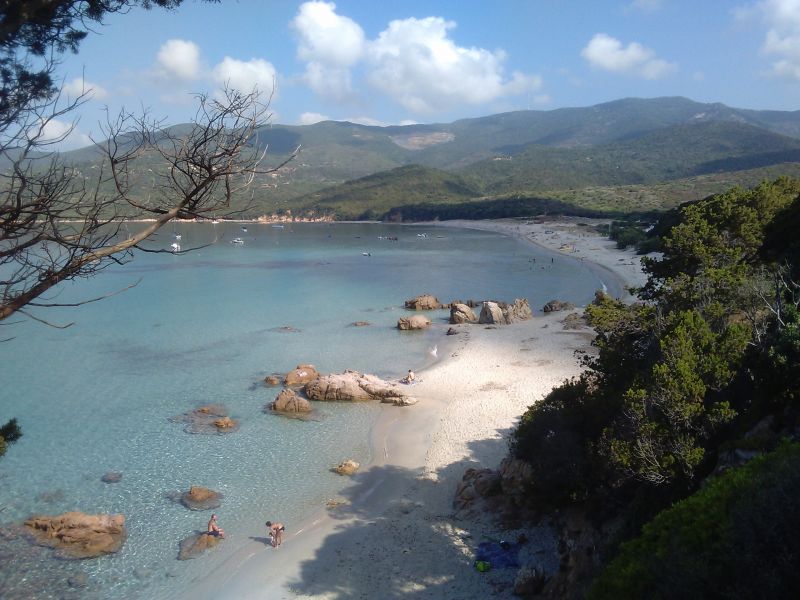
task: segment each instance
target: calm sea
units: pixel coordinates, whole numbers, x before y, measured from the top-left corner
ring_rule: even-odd
[[[262,384],[265,375],[286,372],[299,363],[312,363],[324,372],[353,369],[392,378],[431,363],[430,349],[441,342],[447,327],[445,310],[433,315],[434,326],[427,332],[399,332],[395,327],[404,299],[428,292],[443,300],[527,297],[535,310],[554,297],[584,305],[604,283],[614,294],[620,291],[581,262],[541,252],[518,241],[488,232],[430,227],[365,224],[294,224],[279,228],[264,224],[179,224],[152,241],[152,248],[168,248],[179,233],[182,249],[217,242],[189,254],[139,254],[131,264],[110,268],[91,280],[71,283],[50,297],[61,304],[107,294],[139,281],[134,289],[79,308],[48,309],[37,313],[53,323],[76,323],[64,331],[29,321],[0,327],[3,336],[16,338],[0,345],[0,423],[16,416],[25,434],[0,461],[0,522],[4,527],[37,513],[56,514],[69,510],[126,515],[129,536],[121,552],[111,557],[85,561],[60,561],[10,535],[0,542],[0,598],[168,598],[262,531],[266,519],[298,524],[337,493],[344,481],[328,469],[347,457],[369,463],[368,433],[380,410],[412,410],[366,404],[332,404],[318,407],[315,420],[300,421],[263,413],[263,408],[278,392]],[[178,541],[205,527],[209,512],[191,512],[170,498],[194,485],[209,487],[225,494],[217,515],[230,538],[213,553],[191,561],[177,562]],[[223,404],[242,427],[229,435],[188,434],[169,418],[206,404]],[[120,483],[103,483],[100,477],[109,470],[123,473]],[[369,321],[370,327],[351,327],[354,321]]]

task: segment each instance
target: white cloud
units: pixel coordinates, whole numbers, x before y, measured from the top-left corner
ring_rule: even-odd
[[[350,68],[361,59],[364,51],[365,37],[362,28],[350,18],[336,14],[336,6],[333,2],[311,1],[301,5],[297,15],[290,24],[298,36],[298,57],[307,63],[304,80],[318,94],[336,99],[342,99],[352,93],[352,85]]]
[[[320,113],[312,112],[305,112],[300,115],[299,120],[300,125],[310,125],[331,119],[328,116]]]
[[[265,96],[274,93],[276,73],[274,66],[266,60],[254,58],[248,61],[242,61],[226,56],[213,70],[213,78],[219,85],[227,85],[233,89],[245,93],[249,93],[256,89]]]
[[[542,83],[538,76],[514,73],[510,81],[504,79],[503,66],[506,56],[502,50],[490,51],[480,48],[459,46],[447,35],[457,24],[438,17],[428,17],[423,19],[412,18],[392,21],[376,40],[369,43],[367,55],[371,68],[369,79],[374,87],[390,96],[407,109],[415,113],[429,113],[453,108],[462,104],[478,104],[540,88]]]
[[[56,119],[50,119],[45,122],[41,122],[38,126],[30,129],[28,133],[29,137],[38,137],[39,142],[50,145],[50,149],[64,151],[84,147],[93,143],[89,136],[79,130],[74,122],[69,122]]]
[[[581,56],[589,62],[592,66],[613,72],[630,74],[640,76],[646,79],[658,79],[677,70],[677,65],[655,57],[654,51],[636,42],[629,43],[626,47],[618,40],[604,33],[597,33],[581,52]]]
[[[200,61],[200,49],[194,42],[172,38],[160,47],[157,57],[157,65],[162,76],[184,80],[194,80],[200,75],[201,68]]]
[[[312,62],[307,64],[303,79],[310,88],[318,95],[336,100],[343,100],[353,93],[352,87],[351,74],[349,68],[330,67],[318,62]]]
[[[106,98],[109,95],[106,89],[99,85],[88,81],[82,78],[75,78],[68,82],[65,82],[62,88],[62,92],[72,99],[75,99],[86,93],[88,98],[98,100]]]
[[[739,9],[737,16],[741,19],[746,19],[754,14],[759,15],[767,23],[768,29],[762,49],[763,53],[774,57],[774,61],[771,66],[771,73],[777,76],[800,81],[800,0],[764,0],[752,6]]]

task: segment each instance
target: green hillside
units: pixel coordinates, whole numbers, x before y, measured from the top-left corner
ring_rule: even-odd
[[[249,194],[235,200],[234,210],[246,209],[245,216],[291,211],[317,211],[343,218],[373,218],[398,207],[470,204],[479,198],[513,203],[520,198],[544,198],[571,207],[611,211],[669,206],[673,199],[696,199],[704,193],[692,187],[706,177],[715,176],[724,182],[753,184],[751,177],[734,174],[767,169],[770,177],[782,174],[775,166],[800,162],[800,111],[754,111],[694,102],[684,98],[626,99],[588,107],[540,111],[517,111],[449,123],[382,127],[328,121],[306,126],[269,125],[258,131],[251,144],[267,150],[265,167],[278,165],[299,148],[298,155],[278,172],[257,177]],[[162,164],[153,152],[142,156],[130,170],[134,193],[143,198],[152,195]],[[90,183],[99,171],[100,154],[93,147],[62,154],[65,161]],[[188,125],[171,126],[170,133],[179,135]],[[647,205],[637,208],[637,197]]]
[[[321,214],[332,214],[338,219],[350,220],[355,219],[382,219],[390,209],[407,205],[424,203],[441,204],[452,204],[472,199],[478,196],[479,192],[459,176],[415,165],[411,165],[380,173],[355,180],[305,196],[297,201],[303,208]]]
[[[772,133],[753,126],[731,122],[703,122],[694,124],[671,126],[628,141],[577,149],[551,148],[538,145],[529,146],[514,155],[499,156],[469,166],[458,171],[480,183],[486,194],[500,194],[520,190],[560,189],[631,184],[652,184],[677,179],[720,172],[744,170],[788,162],[800,162],[800,140]]]

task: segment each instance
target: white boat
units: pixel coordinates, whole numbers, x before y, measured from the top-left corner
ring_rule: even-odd
[[[241,231],[246,232],[248,231],[247,227],[242,226],[241,229]]]
[[[421,233],[416,235],[418,236],[416,237],[421,238],[427,238],[428,236],[428,234],[426,233]]]
[[[211,221],[212,224],[217,224],[220,222],[215,218],[214,217]]]
[[[181,234],[176,234],[178,233],[174,234],[174,239],[177,240],[181,240],[182,237]]]
[[[172,252],[176,253],[181,251],[181,245],[176,242],[171,244],[170,248]]]
[[[277,224],[273,224],[272,227],[275,228],[279,228],[283,229],[284,227],[284,225]]]
[[[236,244],[243,244],[245,243],[243,239],[239,237],[235,237],[231,242],[231,243]]]

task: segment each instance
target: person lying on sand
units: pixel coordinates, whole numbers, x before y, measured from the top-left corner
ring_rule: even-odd
[[[266,524],[268,535],[272,540],[273,547],[277,547],[281,545],[282,541],[283,532],[286,530],[283,524],[279,522],[273,523],[271,521],[267,521]]]
[[[225,536],[224,531],[218,526],[217,521],[217,514],[212,514],[208,524],[207,530],[207,534],[217,537],[224,538]]]
[[[411,369],[409,369],[407,374],[405,377],[401,379],[401,383],[408,384],[412,383],[415,379],[415,375]]]

